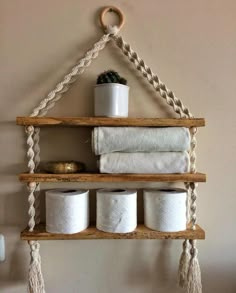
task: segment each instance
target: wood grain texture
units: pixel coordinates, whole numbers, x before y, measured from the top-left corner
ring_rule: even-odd
[[[19,180],[23,182],[206,182],[206,175],[202,173],[194,173],[172,174],[112,174],[90,173],[64,174],[56,174],[36,173],[32,174],[28,173],[23,173],[19,175]]]
[[[94,126],[123,126],[156,127],[160,126],[161,127],[165,126],[168,127],[174,126],[185,127],[200,127],[205,126],[205,122],[204,118],[193,118],[189,119],[183,118],[179,119],[171,118],[118,118],[96,117],[17,117],[16,122],[19,125],[28,126],[26,125],[43,126],[85,126],[89,127]]]
[[[36,225],[34,232],[29,232],[27,228],[21,232],[21,239],[24,240],[83,240],[106,239],[205,239],[205,232],[201,227],[197,225],[196,230],[188,229],[184,231],[178,232],[161,232],[152,230],[148,228],[143,225],[138,225],[135,231],[130,233],[120,234],[122,233],[108,233],[97,230],[95,226],[91,226],[87,229],[79,233],[73,234],[58,234],[50,233],[46,232],[44,224]]]

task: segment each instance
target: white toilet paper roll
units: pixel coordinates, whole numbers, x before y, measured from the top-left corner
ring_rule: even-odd
[[[102,189],[97,191],[97,229],[105,232],[118,233],[128,233],[134,231],[137,225],[137,190],[107,189]]]
[[[46,231],[52,233],[57,233],[70,234],[77,233],[87,228],[89,224],[89,190],[82,190],[56,189],[46,191]]]
[[[144,222],[147,227],[154,230],[166,232],[173,232],[182,231],[186,229],[187,220],[186,219],[186,201],[187,197],[186,190],[178,188],[170,189],[163,189],[159,190],[155,189],[144,190]]]

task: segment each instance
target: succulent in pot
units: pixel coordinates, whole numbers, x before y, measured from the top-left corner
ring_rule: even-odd
[[[95,116],[118,117],[128,117],[129,92],[129,88],[127,85],[127,80],[119,75],[116,71],[112,70],[108,70],[100,74],[97,79],[97,84],[95,87]]]

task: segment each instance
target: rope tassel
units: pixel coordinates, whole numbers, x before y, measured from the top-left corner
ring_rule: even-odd
[[[179,263],[178,278],[178,283],[181,288],[186,288],[187,284],[187,280],[191,256],[190,255],[190,249],[189,240],[187,239],[185,239],[183,243],[183,250],[180,259]]]
[[[30,248],[31,252],[30,251],[31,256],[31,260],[29,270],[29,275],[28,292],[31,293],[45,293],[44,281],[41,269],[41,259],[39,251],[40,245],[37,241],[29,241]]]
[[[191,251],[191,256],[188,273],[187,286],[187,293],[202,293],[201,273],[200,268],[200,267],[197,255],[198,255],[198,251],[196,247],[196,240],[190,240],[191,248],[190,253]]]

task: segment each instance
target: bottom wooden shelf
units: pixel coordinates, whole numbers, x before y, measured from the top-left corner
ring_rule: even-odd
[[[104,239],[205,239],[205,232],[201,227],[197,225],[196,230],[188,229],[184,231],[178,232],[161,232],[152,230],[148,228],[143,225],[138,225],[135,231],[128,233],[123,234],[121,233],[106,233],[98,230],[95,226],[91,226],[85,230],[81,232],[74,234],[58,234],[50,233],[46,232],[45,228],[45,224],[40,224],[35,226],[35,230],[33,232],[29,232],[27,228],[21,232],[21,239],[24,240],[81,240]]]

